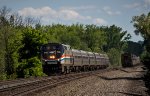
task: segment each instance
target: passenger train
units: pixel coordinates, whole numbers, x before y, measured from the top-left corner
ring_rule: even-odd
[[[72,48],[68,45],[56,43],[47,43],[49,44],[42,45],[41,48],[41,57],[44,74],[45,73],[47,74],[55,72],[68,73],[75,71],[82,71],[95,70],[108,67],[109,65],[109,59],[107,55],[106,54],[102,54],[91,52],[89,52],[81,50],[71,49]]]

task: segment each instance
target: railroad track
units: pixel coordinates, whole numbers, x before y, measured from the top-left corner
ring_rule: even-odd
[[[106,69],[102,70],[94,71],[86,72],[76,73],[64,75],[57,76],[45,77],[38,79],[39,78],[35,79],[31,80],[33,81],[29,80],[25,81],[26,80],[19,81],[19,83],[9,84],[8,85],[4,87],[4,85],[2,86],[0,86],[0,92],[1,96],[25,96],[29,95],[31,96],[38,92],[49,89],[50,88],[52,88],[58,85],[63,84],[70,81],[77,79],[86,77],[94,74],[101,73],[101,74],[105,72],[116,70],[119,70],[117,69]],[[2,85],[2,82],[1,83]]]
[[[29,78],[25,78],[27,79],[23,78],[13,80],[1,81],[0,82],[0,89],[6,88],[7,87],[14,86],[14,84],[17,85],[18,83],[18,85],[23,83],[24,82],[29,82],[35,80],[36,80],[37,77],[31,77]],[[43,78],[45,77],[38,77],[38,79]]]

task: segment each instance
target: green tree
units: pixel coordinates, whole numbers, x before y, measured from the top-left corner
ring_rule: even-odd
[[[106,42],[104,46],[103,45],[103,50],[109,54],[110,60],[112,65],[117,65],[121,66],[121,53],[125,50],[123,49],[127,48],[127,41],[131,38],[130,34],[127,34],[127,31],[122,31],[122,28],[118,27],[114,25],[113,25],[109,27],[105,26],[102,26],[101,29],[102,30],[105,32],[106,37],[105,41],[106,39]],[[116,52],[116,55],[112,54],[110,54],[114,52]]]
[[[21,42],[22,42],[23,46],[22,49],[21,47],[19,51],[20,55],[20,60],[23,59],[28,59],[39,55],[38,54],[37,52],[41,51],[39,50],[41,45],[45,43],[47,43],[47,42],[44,36],[46,35],[44,34],[43,34],[38,30],[35,29],[31,27],[25,27],[25,29],[21,31],[23,31],[23,38]]]
[[[134,16],[132,19],[133,26],[136,28],[135,32],[136,34],[140,34],[144,39],[144,45],[145,49],[141,56],[141,59],[144,64],[147,68],[148,70],[146,75],[145,76],[144,80],[146,81],[145,84],[149,89],[148,92],[150,95],[150,79],[149,81],[150,75],[150,12],[147,14],[143,14],[139,16]]]
[[[42,70],[42,63],[40,61],[38,52],[40,52],[40,46],[43,44],[47,43],[47,41],[45,37],[45,34],[41,32],[40,31],[40,30],[34,28],[29,26],[30,27],[25,27],[22,34],[22,38],[21,42],[23,45],[23,47],[19,49],[19,65],[17,69],[17,76],[20,77],[38,76],[39,76],[43,75]]]
[[[94,25],[86,25],[85,27],[85,31],[83,35],[84,35],[84,39],[83,40],[86,44],[88,48],[92,51],[100,52],[101,50],[101,45],[102,47],[105,43],[104,39],[105,40],[104,32],[100,30],[100,28],[98,26]]]
[[[142,59],[142,60],[147,66],[148,68],[150,65],[149,66],[150,60],[150,12],[146,15],[147,14],[143,14],[139,16],[134,16],[132,19],[133,26],[136,28],[135,33],[137,34],[141,34],[141,35],[144,39],[145,52],[144,52],[142,56],[143,56]]]
[[[143,45],[142,47],[143,43],[142,41],[140,45],[140,42],[138,42],[128,41],[127,44],[128,44],[128,48],[125,49],[125,52],[131,53],[137,55],[135,56],[140,56],[143,51]]]
[[[119,53],[118,49],[114,48],[113,48],[109,49],[109,51],[107,52],[111,65],[109,66],[113,67],[116,67],[121,66],[120,61],[121,63],[120,58],[121,60],[120,55],[120,51]]]
[[[21,62],[20,63],[20,64],[17,69],[17,74],[18,78],[26,78],[32,76],[37,76],[35,77],[39,76],[43,76],[44,74],[42,68],[42,62],[38,59],[40,58],[34,57],[33,57],[29,59],[25,59]]]
[[[135,16],[133,17],[131,22],[135,24],[132,25],[136,28],[135,33],[137,34],[141,34],[141,35],[145,40],[150,39],[150,11],[147,15],[143,14],[139,16]]]
[[[121,51],[125,48],[126,44],[126,41],[130,39],[131,38],[130,34],[127,34],[127,31],[122,31],[122,28],[118,27],[114,25],[113,25],[109,27],[103,27],[103,29],[106,33],[106,37],[107,37],[106,41],[107,43],[106,44],[108,45],[104,46],[104,50],[107,52],[109,49],[114,48],[115,48]]]
[[[21,46],[21,41],[20,43],[21,38],[21,35],[20,30],[16,29],[14,26],[14,19],[12,15],[10,15],[10,9],[8,9],[5,5],[4,7],[0,9],[0,46],[2,46],[0,51],[1,55],[0,54],[1,58],[0,63],[3,67],[2,66],[2,71],[5,71],[1,73],[6,73],[7,78],[15,78],[16,68],[18,65],[18,50]]]

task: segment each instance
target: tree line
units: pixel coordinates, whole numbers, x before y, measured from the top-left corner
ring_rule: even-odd
[[[123,29],[115,25],[107,26],[99,26],[91,24],[87,25],[77,23],[77,24],[68,25],[58,24],[42,25],[39,20],[34,19],[36,18],[27,17],[25,18],[15,13],[11,12],[11,10],[5,6],[0,9],[0,47],[1,45],[0,52],[0,79],[5,79],[24,78],[32,76],[41,76],[45,75],[42,71],[42,64],[40,60],[40,46],[47,43],[53,42],[57,43],[61,43],[71,45],[71,47],[76,49],[95,52],[103,53],[107,53],[110,59],[111,65],[114,66],[121,66],[121,53],[125,51],[128,47],[128,43],[127,42],[131,37],[132,36],[126,32],[128,31],[123,31]]]
[[[144,50],[144,51],[141,56],[141,59],[147,70],[147,72],[144,77],[145,84],[146,86],[149,90],[147,91],[150,96],[150,78],[149,80],[150,76],[150,12],[147,14],[143,14],[139,16],[134,16],[132,22],[135,28],[136,28],[135,32],[136,34],[140,34],[144,39],[144,44],[143,42]]]

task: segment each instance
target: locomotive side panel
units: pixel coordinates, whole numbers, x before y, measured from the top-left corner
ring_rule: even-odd
[[[73,58],[72,51],[70,50],[64,50],[64,53],[61,58],[61,64],[65,64],[63,65],[68,64],[73,64]]]

